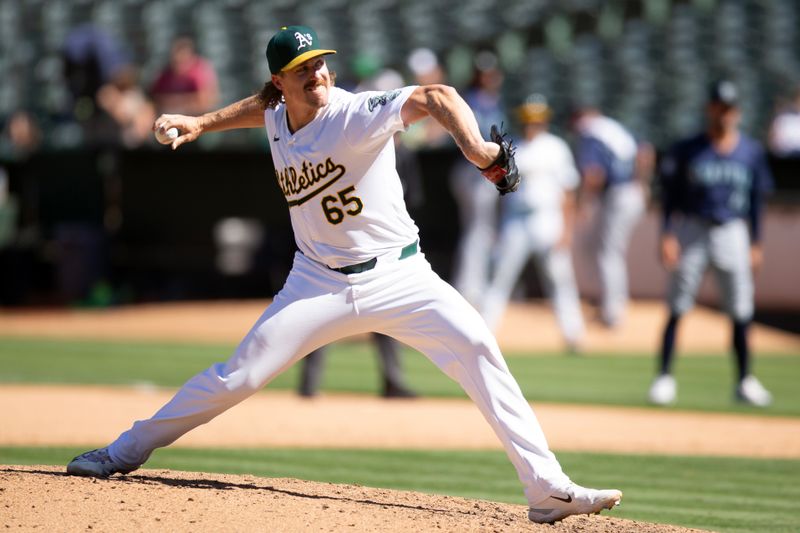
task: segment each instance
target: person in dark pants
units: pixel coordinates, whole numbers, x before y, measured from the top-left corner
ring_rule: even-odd
[[[382,396],[386,398],[411,398],[416,397],[416,393],[409,389],[402,374],[400,363],[397,343],[391,338],[385,335],[377,333],[371,333],[371,339],[378,350],[380,368],[382,375]],[[325,346],[312,352],[303,359],[298,394],[305,397],[313,397],[318,393],[324,367],[324,360],[329,347]]]

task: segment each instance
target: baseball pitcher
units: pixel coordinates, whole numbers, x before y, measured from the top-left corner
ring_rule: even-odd
[[[141,466],[156,448],[169,445],[182,435],[252,395],[309,352],[344,337],[373,331],[386,334],[422,352],[467,392],[496,433],[518,473],[530,506],[529,518],[536,522],[552,522],[573,514],[594,513],[619,503],[620,491],[587,489],[572,483],[549,448],[542,430],[507,366],[493,337],[480,316],[456,290],[435,275],[420,249],[417,228],[405,209],[401,184],[395,166],[393,134],[430,115],[448,130],[466,158],[479,168],[501,193],[513,191],[519,183],[511,148],[495,128],[490,142],[481,137],[473,114],[454,89],[442,85],[412,86],[386,92],[350,93],[334,86],[334,73],[327,68],[326,56],[336,52],[321,47],[315,31],[306,26],[289,26],[278,31],[267,44],[267,57],[271,76],[261,93],[200,117],[164,115],[156,119],[154,129],[178,128],[182,134],[172,143],[173,150],[207,132],[252,127],[266,128],[278,184],[286,199],[298,249],[286,283],[226,363],[217,363],[189,380],[166,405],[148,420],[138,421],[109,446],[80,455],[66,466],[70,474],[100,476],[130,472]]]

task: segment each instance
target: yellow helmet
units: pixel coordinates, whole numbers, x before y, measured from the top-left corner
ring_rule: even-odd
[[[539,93],[535,93],[526,98],[525,102],[516,108],[517,119],[523,124],[536,123],[544,123],[548,122],[551,115],[551,110],[545,97]]]

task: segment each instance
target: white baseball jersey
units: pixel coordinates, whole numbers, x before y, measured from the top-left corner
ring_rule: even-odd
[[[526,215],[530,217],[531,228],[541,246],[551,246],[559,239],[563,230],[563,217],[562,208],[564,192],[573,190],[578,186],[580,178],[571,152],[567,144],[560,138],[548,132],[542,132],[532,139],[519,144],[515,157],[522,178],[518,192],[504,197],[507,216]]]
[[[555,248],[564,230],[563,204],[564,193],[575,189],[579,182],[579,175],[569,146],[560,138],[546,131],[519,145],[515,156],[522,180],[517,193],[504,197],[504,216],[497,248],[496,268],[490,283],[483,296],[481,311],[490,329],[496,329],[505,310],[515,285],[529,257],[533,256],[539,267],[543,288],[552,300],[555,313],[563,335],[569,345],[576,347],[585,332],[570,251]]]
[[[800,154],[800,112],[793,110],[783,112],[775,118],[771,127],[770,147],[777,155],[785,157]]]
[[[335,87],[330,89],[329,102],[311,122],[292,134],[287,125],[286,108],[283,104],[265,111],[265,121],[278,182],[287,200],[296,242],[303,255],[334,268],[360,263],[396,250],[416,241],[418,237],[418,229],[408,213],[403,198],[402,186],[395,165],[393,134],[405,129],[400,113],[402,106],[416,87],[411,86],[383,93],[371,91],[354,94]]]

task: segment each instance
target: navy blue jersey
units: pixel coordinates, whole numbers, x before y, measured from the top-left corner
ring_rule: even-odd
[[[763,147],[755,140],[741,133],[737,146],[728,154],[718,153],[705,133],[675,144],[663,159],[660,166],[665,232],[670,230],[672,214],[676,211],[701,218],[713,224],[719,224],[738,218],[746,218],[750,221],[753,240],[759,241],[760,215],[764,194],[772,188],[772,179]]]
[[[599,117],[591,121],[588,126],[581,131],[576,148],[576,162],[582,174],[591,166],[599,167],[603,170],[605,177],[604,189],[617,185],[630,182],[634,179],[637,143],[633,136],[617,122],[606,117]]]

